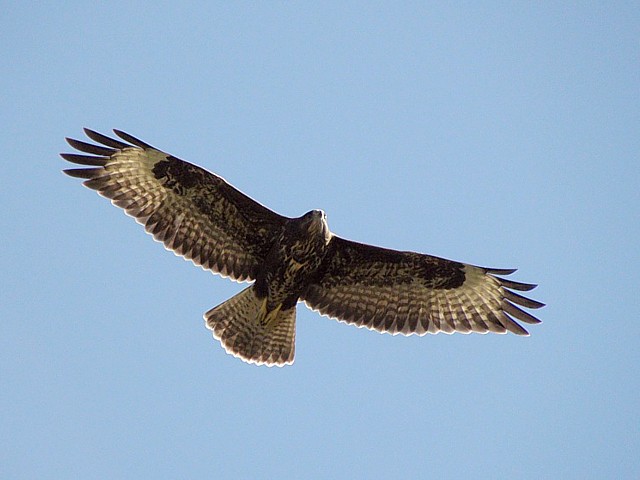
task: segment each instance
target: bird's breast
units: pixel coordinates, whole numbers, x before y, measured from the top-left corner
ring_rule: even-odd
[[[283,238],[273,246],[256,280],[256,292],[259,297],[267,297],[269,303],[276,305],[282,303],[289,305],[294,305],[311,280],[321,264],[325,253],[326,245],[314,235],[307,237],[300,237],[293,239]]]

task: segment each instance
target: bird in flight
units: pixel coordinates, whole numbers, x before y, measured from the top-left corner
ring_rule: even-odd
[[[279,215],[239,191],[219,176],[164,152],[122,131],[114,130],[118,140],[85,128],[85,133],[95,144],[67,138],[67,142],[80,153],[62,153],[62,159],[86,167],[63,170],[69,176],[85,179],[84,185],[97,191],[131,216],[168,249],[203,268],[240,282],[253,282],[249,287],[204,314],[206,324],[228,353],[250,363],[269,366],[290,364],[294,362],[296,306],[300,300],[321,314],[348,324],[390,334],[417,335],[460,332],[529,334],[517,321],[529,324],[541,323],[538,319],[521,308],[537,309],[545,305],[515,292],[528,291],[537,286],[503,278],[516,270],[484,268],[420,253],[387,249],[344,239],[330,232],[324,211],[314,209],[295,219]]]

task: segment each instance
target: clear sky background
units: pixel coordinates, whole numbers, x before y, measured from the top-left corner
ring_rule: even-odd
[[[302,2],[9,2],[0,15],[1,224],[0,331],[0,477],[5,478],[633,478],[640,478],[640,320],[638,312],[640,257],[640,9],[637,2],[469,2],[454,3]],[[520,269],[512,278],[541,285],[531,296],[547,303],[530,338],[496,335],[391,337],[337,323],[299,306],[296,363],[285,368],[254,367],[227,355],[203,324],[202,313],[238,292],[242,286],[200,270],[166,251],[128,217],[74,179],[61,175],[65,136],[81,138],[83,126],[106,132],[115,127],[212,171],[276,211],[294,217],[314,208],[325,209],[331,229],[343,237],[397,249],[409,249],[485,266]]]

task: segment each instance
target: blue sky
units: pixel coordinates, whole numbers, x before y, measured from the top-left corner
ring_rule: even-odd
[[[0,15],[0,141],[3,149],[0,332],[0,478],[579,478],[638,478],[640,364],[638,304],[640,219],[640,43],[640,10],[635,2],[493,2],[383,3],[117,2],[13,2]],[[252,367],[226,354],[203,324],[201,314],[239,291],[242,286],[205,272],[170,254],[104,199],[61,174],[65,136],[81,138],[83,126],[106,132],[115,127],[215,172],[272,209],[293,217],[316,207],[326,210],[331,229],[343,237],[396,249],[409,249],[490,267],[519,267],[513,279],[541,284],[532,297],[548,303],[530,337],[463,335],[398,338],[345,326],[298,306],[297,363],[284,369]]]

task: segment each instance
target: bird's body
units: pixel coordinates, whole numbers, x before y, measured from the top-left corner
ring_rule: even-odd
[[[346,240],[331,234],[323,211],[313,210],[297,218],[283,217],[259,204],[214,174],[159,150],[123,132],[115,131],[126,143],[89,130],[84,132],[101,146],[68,139],[71,146],[90,155],[61,154],[66,160],[93,168],[65,170],[69,175],[86,179],[85,185],[96,190],[143,224],[148,232],[170,249],[204,268],[239,281],[254,281],[253,285],[204,314],[206,323],[228,352],[250,363],[276,365],[293,363],[295,347],[295,312],[297,301],[303,301],[311,308],[338,320],[386,333],[410,335],[443,332],[514,333],[522,335],[528,334],[514,319],[529,323],[539,323],[538,319],[517,307],[540,308],[543,304],[512,292],[530,290],[535,286],[499,278],[514,271],[483,268],[419,253],[391,250]]]
[[[299,218],[290,219],[285,225],[282,232],[273,243],[263,265],[259,267],[254,288],[259,299],[265,298],[268,312],[280,305],[285,309],[294,307],[311,280],[317,272],[325,256],[331,236],[323,212],[315,209]]]

